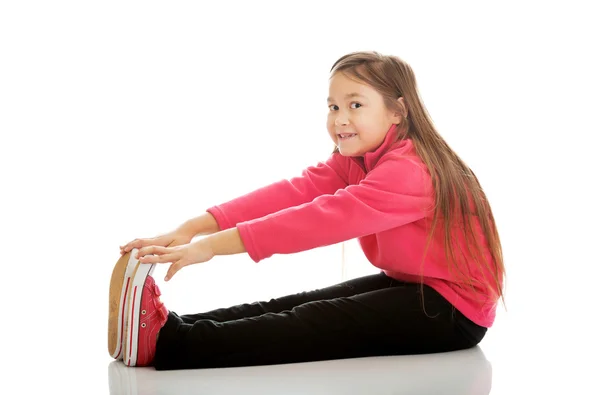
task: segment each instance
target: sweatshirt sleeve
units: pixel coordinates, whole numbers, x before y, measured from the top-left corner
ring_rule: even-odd
[[[316,197],[326,194],[332,194],[348,185],[347,178],[339,154],[331,154],[326,162],[321,162],[302,171],[302,175],[288,180],[282,180],[256,190],[222,204],[214,206],[206,210],[215,217],[220,230],[229,229],[239,223],[262,217],[289,207],[296,206],[312,201]]]
[[[409,158],[390,155],[382,157],[379,164],[358,184],[338,190],[333,195],[322,195],[310,202],[291,207],[263,217],[237,224],[243,242],[252,260],[258,262],[275,254],[289,254],[329,245],[394,228],[426,217],[433,208],[434,202],[431,180],[425,169],[417,162]]]

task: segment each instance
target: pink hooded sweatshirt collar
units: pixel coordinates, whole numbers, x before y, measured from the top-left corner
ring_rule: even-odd
[[[380,158],[394,146],[400,143],[400,141],[397,141],[398,131],[398,125],[392,124],[388,130],[386,134],[385,138],[382,144],[374,151],[365,153],[363,156],[351,157],[352,160],[356,162],[367,172],[371,171],[376,165]]]

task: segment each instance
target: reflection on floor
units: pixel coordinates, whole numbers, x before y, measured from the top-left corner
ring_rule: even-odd
[[[486,395],[490,393],[492,382],[492,367],[479,346],[468,350],[437,354],[362,358],[307,363],[237,368],[157,371],[153,368],[128,368],[120,361],[112,361],[108,366],[110,395],[147,394],[249,394],[344,394],[435,394]]]

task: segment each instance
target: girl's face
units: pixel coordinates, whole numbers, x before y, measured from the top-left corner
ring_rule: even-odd
[[[328,103],[329,111],[327,121],[327,128],[330,136],[338,148],[341,155],[346,156],[361,156],[368,152],[376,150],[383,142],[387,132],[393,124],[399,124],[402,118],[402,114],[394,114],[385,107],[383,97],[371,86],[357,82],[347,77],[342,73],[338,72],[330,79]]]

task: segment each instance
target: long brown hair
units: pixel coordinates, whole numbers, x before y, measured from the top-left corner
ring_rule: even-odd
[[[427,242],[426,252],[436,231],[441,231],[438,221],[443,220],[444,248],[450,271],[458,275],[462,281],[473,289],[476,285],[469,275],[473,270],[460,263],[455,254],[453,231],[462,232],[467,245],[467,250],[478,266],[478,271],[491,273],[494,280],[493,284],[477,284],[487,288],[504,302],[503,290],[505,273],[501,243],[490,205],[477,178],[473,172],[449,146],[437,131],[420,97],[414,73],[410,65],[396,56],[385,55],[373,52],[354,52],[343,56],[336,61],[331,69],[331,76],[339,72],[350,78],[369,85],[380,93],[388,110],[399,113],[403,112],[397,98],[402,97],[407,111],[402,126],[397,128],[400,137],[411,139],[417,153],[429,170],[433,183],[435,194],[435,204],[431,229]],[[478,220],[487,242],[486,246],[481,245],[474,229],[474,220]],[[484,258],[484,247],[488,247],[492,257],[491,263]],[[473,253],[473,249],[477,249],[477,257]]]

